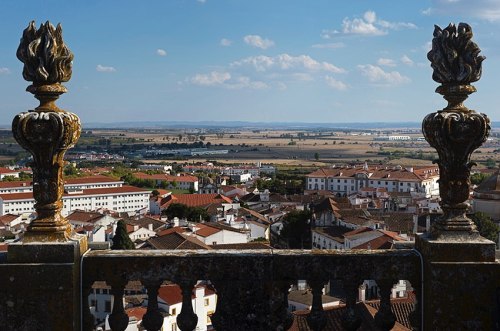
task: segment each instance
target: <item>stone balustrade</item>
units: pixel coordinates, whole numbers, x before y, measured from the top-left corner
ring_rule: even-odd
[[[110,251],[90,251],[83,259],[83,290],[84,330],[93,330],[94,323],[88,307],[88,296],[94,281],[105,281],[111,288],[115,303],[108,321],[113,331],[124,331],[128,325],[128,317],[125,313],[123,305],[124,288],[129,281],[139,280],[147,290],[148,300],[147,312],[143,319],[143,325],[148,330],[160,330],[163,322],[156,299],[159,286],[166,280],[179,284],[183,294],[182,310],[177,319],[177,325],[183,331],[193,331],[198,321],[191,305],[192,290],[198,280],[210,281],[215,288],[218,299],[215,313],[211,320],[217,331],[232,330],[287,330],[293,319],[287,311],[288,304],[287,295],[291,284],[297,280],[306,280],[312,289],[313,297],[312,308],[307,320],[311,330],[322,330],[326,322],[321,302],[322,288],[331,279],[341,279],[347,294],[343,325],[345,330],[355,330],[360,326],[361,318],[355,308],[359,285],[366,279],[375,279],[380,287],[381,307],[374,320],[381,330],[390,330],[394,326],[395,317],[390,308],[390,294],[394,283],[401,279],[408,280],[419,294],[422,264],[418,252],[411,249],[395,250],[362,250],[348,251],[326,250],[235,250],[213,251],[198,250]],[[416,307],[412,319],[417,329],[421,319],[421,311]]]

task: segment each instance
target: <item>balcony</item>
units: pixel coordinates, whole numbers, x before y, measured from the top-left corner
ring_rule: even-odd
[[[197,321],[191,301],[193,288],[198,280],[211,281],[219,299],[212,320],[215,330],[287,330],[294,322],[287,310],[287,295],[291,282],[305,279],[312,288],[313,298],[312,307],[300,329],[317,331],[341,328],[345,330],[392,329],[397,321],[389,300],[392,285],[399,280],[409,280],[415,291],[416,303],[410,320],[414,330],[500,330],[500,263],[496,260],[494,243],[481,237],[473,224],[465,215],[470,189],[470,154],[488,137],[489,121],[486,116],[467,109],[462,102],[476,89],[469,84],[479,79],[482,59],[478,57],[479,49],[470,39],[472,35],[469,25],[450,26],[444,31],[437,27],[429,57],[435,71],[435,80],[442,84],[437,90],[449,102],[447,107],[426,117],[423,124],[426,138],[439,154],[441,206],[444,214],[428,233],[418,236],[413,249],[341,251],[334,250],[184,251],[130,251],[90,250],[85,238],[74,233],[66,220],[61,216],[63,184],[61,171],[65,151],[75,143],[80,133],[80,123],[77,115],[60,110],[54,102],[66,90],[60,83],[70,79],[72,54],[63,43],[61,30],[47,23],[37,30],[32,23],[24,33],[17,56],[25,64],[24,77],[34,83],[28,89],[41,103],[35,110],[17,115],[13,123],[13,132],[17,141],[33,154],[34,192],[38,217],[30,224],[22,242],[10,245],[7,252],[0,254],[0,325],[2,330],[92,330],[94,325],[89,309],[88,297],[94,281],[104,281],[109,285],[115,302],[109,322],[113,330],[125,330],[129,324],[122,302],[126,283],[136,279],[147,289],[148,305],[142,324],[148,330],[160,330],[162,321],[157,299],[158,290],[164,280],[174,282],[181,286],[182,308],[176,323],[182,331],[195,330]],[[365,324],[357,305],[358,286],[365,279],[375,279],[379,285],[381,297],[379,308],[371,324]],[[341,280],[346,294],[339,325],[330,323],[321,301],[322,287],[331,279]],[[468,75],[444,60],[450,49],[468,62]],[[36,49],[36,41],[55,39],[51,48]],[[47,66],[46,75],[40,75],[39,58]]]

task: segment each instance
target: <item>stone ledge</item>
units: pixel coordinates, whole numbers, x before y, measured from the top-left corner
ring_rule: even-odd
[[[79,261],[81,247],[79,241],[72,241],[70,242],[54,242],[50,243],[42,242],[18,243],[13,243],[8,246],[7,261],[9,263],[74,263]]]
[[[442,237],[434,240],[426,235],[420,235],[416,237],[416,242],[415,247],[424,256],[424,261],[429,262],[495,262],[495,251],[496,247],[495,243],[485,238],[478,236],[472,238],[468,237],[453,236],[447,237]]]

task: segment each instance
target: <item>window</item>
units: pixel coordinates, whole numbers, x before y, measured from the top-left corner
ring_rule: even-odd
[[[177,331],[177,327],[176,323],[172,323],[171,327],[171,331]]]
[[[207,306],[209,305],[210,301],[209,299],[205,299],[204,301],[204,305]]]
[[[171,315],[174,316],[176,315],[176,308],[172,308]]]
[[[105,312],[111,312],[111,301],[107,300],[105,302]]]
[[[95,307],[95,311],[98,311],[97,302],[97,300],[92,299],[90,303],[90,304],[91,307]]]

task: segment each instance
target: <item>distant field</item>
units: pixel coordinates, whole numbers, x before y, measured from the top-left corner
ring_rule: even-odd
[[[195,129],[185,130],[108,130],[94,129],[92,134],[105,138],[112,139],[114,143],[121,141],[125,143],[130,143],[130,138],[135,139],[135,143],[155,144],[170,143],[191,143],[197,141],[210,142],[212,148],[227,149],[231,152],[226,155],[215,155],[195,157],[177,160],[181,162],[197,162],[209,159],[224,163],[245,163],[252,164],[256,162],[279,164],[287,164],[297,166],[322,166],[335,163],[356,162],[388,162],[392,164],[411,165],[424,165],[431,164],[431,159],[437,157],[436,152],[424,141],[373,141],[378,135],[407,135],[412,138],[423,137],[417,129],[410,132],[391,132],[386,129],[382,130],[372,130],[370,135],[365,135],[358,133],[328,130],[319,131],[289,130],[273,130],[227,129],[217,132],[199,131]],[[499,154],[492,151],[500,148],[500,144],[497,139],[493,144],[489,143],[473,155],[473,159],[477,161],[483,161],[490,158],[500,161]],[[419,153],[427,159],[420,159],[407,157]],[[166,160],[146,160],[150,162],[158,162]]]

